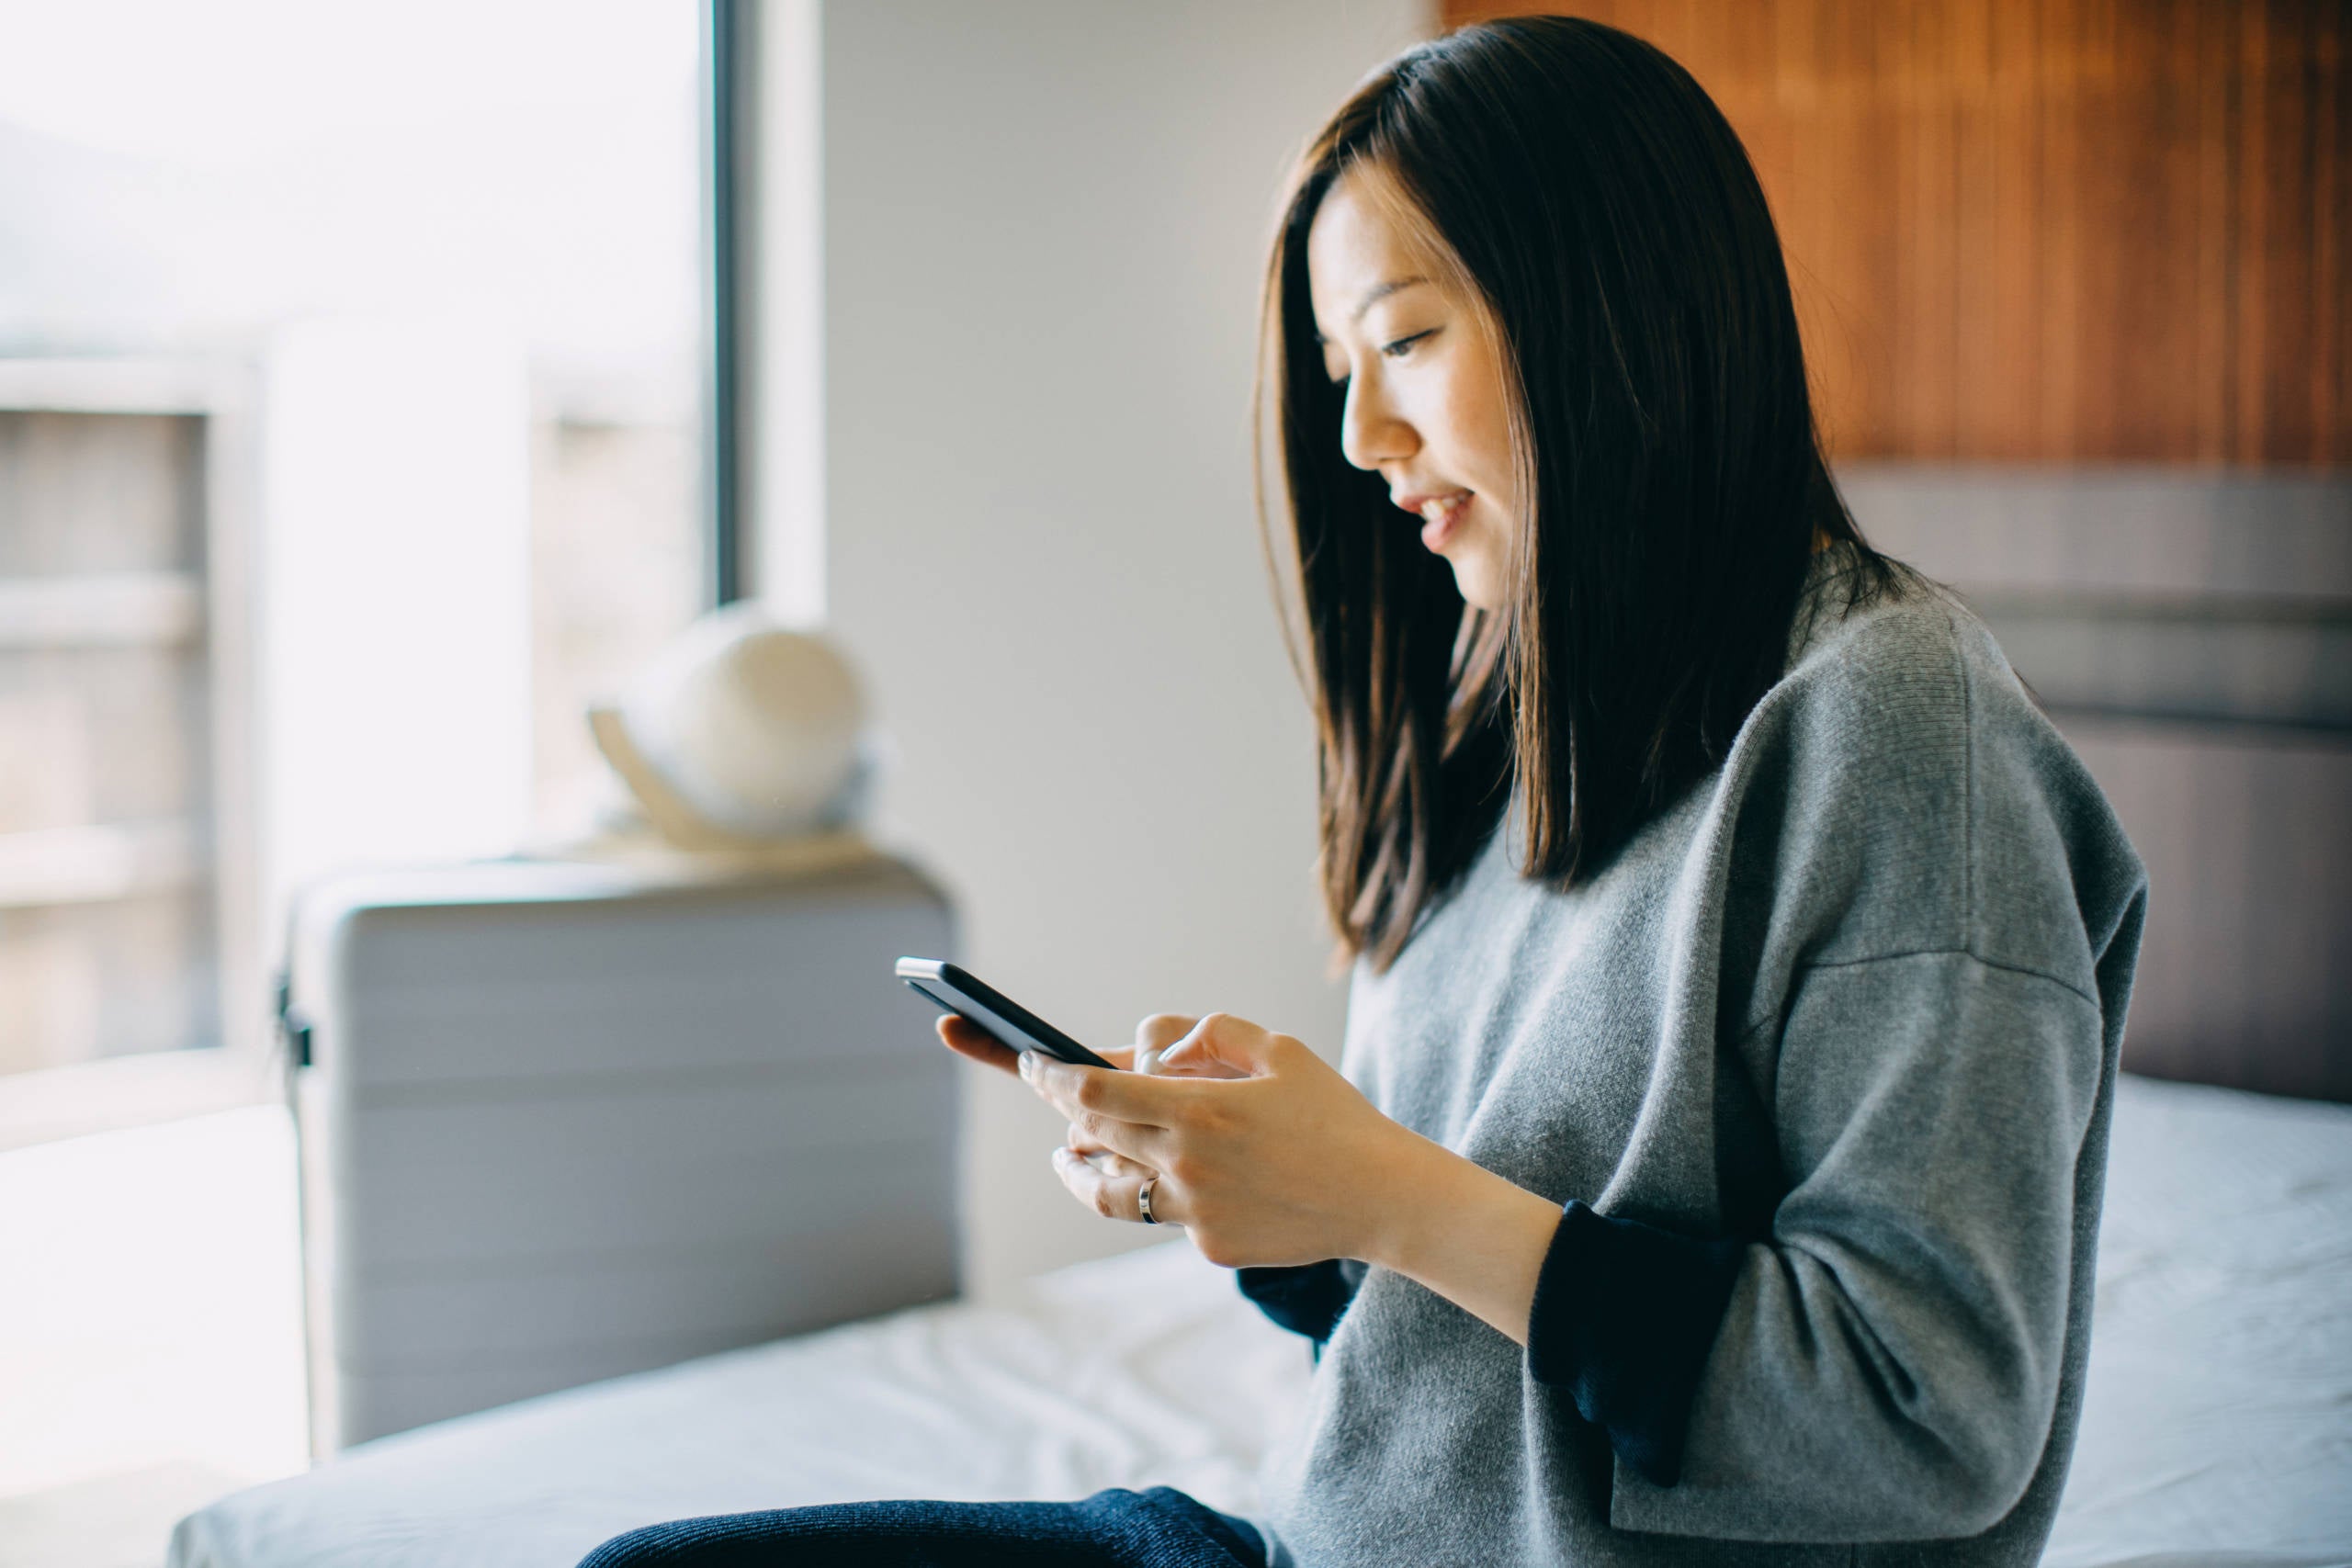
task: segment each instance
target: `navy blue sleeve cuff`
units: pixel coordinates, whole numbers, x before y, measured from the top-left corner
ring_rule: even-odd
[[[1725,1312],[1746,1246],[1736,1240],[1697,1240],[1638,1222],[1602,1216],[1577,1201],[1567,1203],[1539,1275],[1529,1325],[1528,1362],[1536,1381],[1567,1393],[1584,1418],[1604,1428],[1617,1456],[1652,1483],[1669,1487],[1679,1480],[1689,1416],[1702,1371]]]
[[[1363,1269],[1335,1258],[1308,1265],[1239,1269],[1235,1273],[1239,1291],[1278,1325],[1308,1337],[1319,1348],[1330,1336],[1362,1280]]]

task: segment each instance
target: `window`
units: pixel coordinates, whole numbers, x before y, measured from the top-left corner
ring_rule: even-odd
[[[13,6],[0,20],[0,1074],[262,1039],[285,897],[307,877],[350,862],[499,852],[579,823],[602,781],[581,708],[709,602],[705,517],[702,10],[689,0],[428,0],[396,7],[316,6],[296,0]]]

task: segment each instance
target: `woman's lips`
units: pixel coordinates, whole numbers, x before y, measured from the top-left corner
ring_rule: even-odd
[[[1420,533],[1421,542],[1432,552],[1440,551],[1447,541],[1457,533],[1466,516],[1472,497],[1470,491],[1463,490],[1446,496],[1429,499],[1420,504],[1419,511],[1424,521]]]

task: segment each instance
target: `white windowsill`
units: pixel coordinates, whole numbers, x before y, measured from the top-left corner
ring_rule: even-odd
[[[266,1055],[215,1049],[194,1049],[101,1061],[0,1076],[0,1153],[61,1140],[142,1127],[279,1100],[282,1096],[277,1063]]]
[[[175,1519],[230,1491],[304,1470],[307,1449],[294,1138],[283,1108],[261,1105],[0,1154],[0,1255],[12,1261],[12,1285],[0,1292],[0,1563],[72,1563],[83,1568],[156,1568]]]

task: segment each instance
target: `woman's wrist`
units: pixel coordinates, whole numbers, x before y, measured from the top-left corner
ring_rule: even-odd
[[[1372,1213],[1372,1220],[1360,1258],[1413,1279],[1524,1346],[1536,1282],[1562,1214],[1558,1205],[1407,1129],[1396,1158],[1388,1160]]]

